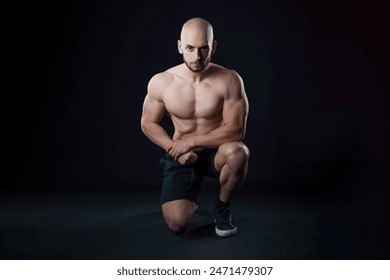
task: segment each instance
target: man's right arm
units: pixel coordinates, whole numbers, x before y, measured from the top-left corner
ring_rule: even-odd
[[[148,92],[145,98],[143,105],[143,109],[141,119],[141,128],[144,134],[154,143],[162,148],[166,151],[169,151],[172,146],[173,141],[164,128],[159,124],[165,112],[165,107],[164,103],[162,99],[162,95],[161,91],[162,83],[160,75],[156,75],[149,81],[148,88]]]

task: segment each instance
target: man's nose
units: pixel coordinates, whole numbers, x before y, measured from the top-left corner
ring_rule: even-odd
[[[195,52],[196,59],[200,59],[201,57],[201,53],[200,49],[197,49]]]

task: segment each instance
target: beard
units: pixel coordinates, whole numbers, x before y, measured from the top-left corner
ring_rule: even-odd
[[[203,60],[201,59],[194,62],[190,62],[185,59],[183,55],[183,60],[186,65],[190,71],[195,72],[193,73],[198,73],[203,71],[209,64],[211,59],[209,57]]]

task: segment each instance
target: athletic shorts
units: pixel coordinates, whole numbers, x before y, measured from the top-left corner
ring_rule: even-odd
[[[219,175],[214,166],[214,159],[218,149],[214,149],[205,149],[197,152],[198,159],[194,164],[183,165],[176,161],[167,153],[161,158],[160,163],[163,170],[163,180],[160,200],[161,204],[171,201],[181,199],[186,199],[197,203],[199,193],[204,176],[218,178]]]

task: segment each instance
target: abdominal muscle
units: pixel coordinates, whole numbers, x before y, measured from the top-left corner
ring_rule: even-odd
[[[184,119],[179,119],[173,116],[172,115],[172,119],[174,127],[174,131],[173,140],[184,140],[194,136],[200,135],[204,135],[209,133],[222,125],[222,118],[210,119],[198,118],[188,119],[182,120]],[[194,151],[199,151],[204,148],[198,148]]]

